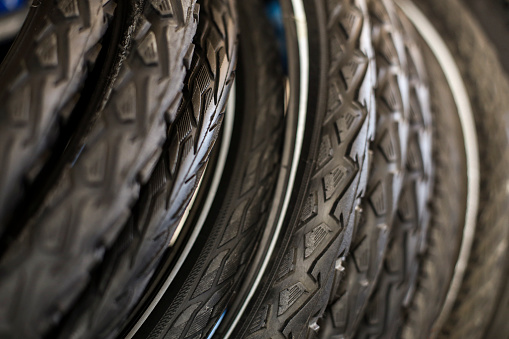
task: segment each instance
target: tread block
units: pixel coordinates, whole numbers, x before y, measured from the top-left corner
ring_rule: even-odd
[[[399,144],[397,140],[397,136],[390,127],[385,131],[379,143],[379,147],[383,155],[388,162],[395,162],[400,158],[399,154],[400,150],[399,148]]]
[[[77,0],[59,0],[57,4],[58,7],[64,16],[64,17],[68,19],[77,17],[80,15],[79,8]]]
[[[247,199],[238,205],[235,209],[231,216],[220,243],[220,247],[236,237],[239,231],[239,230],[244,212],[248,204]]]
[[[355,266],[359,272],[363,273],[367,271],[369,267],[370,263],[370,245],[368,239],[364,238],[357,246],[352,252],[352,257],[355,262]]]
[[[57,37],[55,33],[51,33],[39,42],[35,52],[39,62],[43,67],[50,68],[56,67],[59,63],[57,48]]]
[[[109,154],[108,149],[108,145],[104,142],[102,142],[95,146],[95,151],[90,154],[87,158],[82,165],[84,169],[85,179],[91,184],[98,184],[104,181],[106,170],[106,165]]]
[[[351,167],[346,167],[342,165],[339,165],[332,170],[323,177],[322,182],[323,182],[324,198],[326,201],[333,197],[337,191],[341,191],[344,190],[355,173],[354,172]]]
[[[335,327],[338,328],[343,328],[345,327],[347,323],[348,313],[348,307],[347,303],[349,299],[348,296],[348,292],[347,292],[342,296],[332,305],[330,309],[331,309],[332,319]]]
[[[137,51],[143,61],[147,65],[152,65],[156,66],[159,62],[158,49],[157,42],[154,34],[151,30],[146,36],[138,46]]]
[[[313,254],[313,253],[327,237],[332,231],[328,225],[323,223],[314,228],[313,230],[305,234],[305,248],[304,257],[307,258]]]
[[[254,198],[250,203],[246,211],[246,213],[243,227],[242,232],[244,232],[255,225],[259,222],[261,214],[265,211],[262,210],[263,206],[261,206],[260,201],[263,195],[267,193],[265,187],[261,186],[258,191]]]
[[[356,37],[358,37],[361,31],[363,22],[363,15],[360,9],[351,6],[347,12],[342,11],[340,17],[339,22],[342,28],[346,34],[348,40],[356,40]]]
[[[387,189],[385,186],[385,181],[379,181],[376,185],[374,189],[369,198],[370,203],[377,216],[384,216],[387,212]]]
[[[227,250],[220,253],[211,261],[199,282],[193,294],[193,298],[194,298],[203,293],[211,288],[213,284],[221,266],[224,258],[227,254],[229,250]]]
[[[31,88],[28,84],[23,86],[17,90],[18,95],[10,96],[8,103],[8,111],[12,122],[17,126],[23,126],[27,124],[30,118],[31,106],[31,99],[30,101],[31,93]]]
[[[253,333],[261,329],[266,327],[267,323],[267,320],[269,313],[271,305],[265,305],[261,306],[251,324],[248,330],[249,334]]]
[[[151,0],[151,4],[158,13],[162,16],[174,16],[174,12],[172,2],[171,0]]]
[[[388,32],[384,32],[380,42],[380,47],[379,51],[380,55],[384,58],[389,65],[397,65],[399,64],[399,60],[398,53],[395,46],[394,45],[392,33]]]
[[[341,72],[343,78],[345,82],[347,90],[352,90],[356,88],[358,84],[363,78],[366,71],[368,67],[368,59],[362,52],[356,51],[351,59],[342,67]]]
[[[200,305],[200,303],[196,303],[186,308],[179,316],[174,323],[172,329],[172,331],[168,333],[168,338],[175,339],[180,338],[181,335],[187,326],[188,322],[191,320],[193,315],[195,311]]]
[[[348,106],[340,115],[339,119],[336,120],[335,127],[336,132],[339,144],[345,140],[349,140],[352,135],[356,134],[362,125],[367,115],[364,109],[357,104],[355,103]]]
[[[313,191],[308,194],[308,195],[303,206],[301,216],[301,221],[302,223],[306,223],[312,219],[317,215],[318,211],[318,193],[317,191]]]
[[[261,155],[259,152],[255,152],[249,160],[249,164],[246,168],[244,176],[242,182],[242,188],[241,190],[242,194],[245,194],[251,190],[254,186],[256,182],[257,178],[258,166],[260,161]]]
[[[398,212],[401,219],[406,222],[416,220],[417,212],[417,208],[415,198],[415,193],[411,185],[405,185],[401,194],[401,198],[398,207]]]
[[[307,292],[304,286],[301,282],[299,282],[281,291],[279,295],[278,316],[280,316],[286,312],[305,292]]]
[[[225,262],[218,280],[217,284],[221,284],[229,278],[233,276],[239,269],[243,261],[243,253],[250,252],[249,250],[252,246],[252,242],[248,233],[247,235],[243,237],[241,241],[239,241],[233,250],[229,254]]]
[[[137,103],[136,96],[137,92],[135,83],[131,81],[126,85],[120,89],[117,95],[117,99],[115,102],[116,110],[119,120],[123,122],[131,122],[135,121],[136,117],[136,101]]]
[[[381,97],[382,100],[392,112],[402,111],[400,110],[403,108],[403,104],[397,81],[394,75],[388,79],[387,84],[383,90]]]
[[[317,167],[318,169],[324,167],[332,158],[333,152],[331,140],[330,135],[326,134],[322,136],[322,142],[321,140],[318,156],[317,163]]]
[[[424,163],[421,152],[420,146],[418,141],[417,138],[411,138],[410,143],[408,149],[407,167],[409,171],[416,172],[424,172]]]
[[[283,278],[289,274],[294,271],[295,267],[296,253],[296,248],[292,246],[284,256],[277,275],[278,280]]]

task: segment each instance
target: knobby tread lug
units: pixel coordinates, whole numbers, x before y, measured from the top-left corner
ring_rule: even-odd
[[[347,252],[350,242],[349,235],[358,216],[356,207],[364,194],[369,165],[368,146],[374,134],[374,57],[369,36],[369,20],[366,15],[367,7],[365,1],[324,1],[319,3],[328,17],[322,19],[327,28],[327,46],[329,62],[327,66],[327,110],[316,118],[318,123],[316,152],[312,152],[309,161],[311,167],[310,182],[298,188],[303,191],[304,208],[292,211],[294,221],[281,236],[286,242],[274,255],[275,263],[266,275],[258,297],[234,336],[250,338],[299,338],[311,335],[318,330],[317,320],[322,316],[334,283],[334,271],[338,257]],[[292,257],[288,251],[293,251],[294,261],[289,265],[285,258]]]
[[[37,6],[32,6],[27,19],[12,47],[0,67],[0,126],[0,236],[4,233],[14,210],[21,201],[25,190],[45,160],[45,152],[51,151],[60,121],[67,118],[61,110],[81,88],[90,66],[87,59],[88,53],[97,48],[106,30],[115,5],[114,1],[88,0],[74,0],[70,7],[63,6],[67,1],[43,1]]]
[[[6,328],[10,335],[25,337],[39,336],[57,324],[89,282],[91,270],[102,258],[106,249],[111,245],[131,214],[130,208],[138,197],[141,181],[148,177],[154,164],[154,159],[163,143],[166,124],[164,117],[168,108],[180,95],[186,70],[183,62],[197,25],[197,20],[194,16],[194,0],[180,2],[181,12],[161,14],[156,9],[157,2],[152,1],[132,3],[134,14],[131,18],[133,31],[124,33],[128,48],[118,64],[118,76],[114,81],[110,92],[105,96],[93,126],[84,136],[83,148],[78,157],[64,167],[54,186],[50,188],[38,209],[6,251],[0,262],[0,271],[4,274],[0,284],[0,295],[3,305],[9,305],[15,298],[21,304],[31,304],[30,312],[17,313],[11,312],[14,317]],[[11,283],[17,281],[20,288],[13,294],[9,287]],[[173,105],[173,116],[178,106]],[[48,58],[47,63],[54,61]]]
[[[236,41],[235,18],[227,5],[219,5],[220,0],[189,2],[187,13],[190,20],[199,21],[193,45],[182,50],[183,64],[189,67],[186,77],[181,102],[175,101],[176,112],[166,112],[167,138],[151,176],[145,176],[149,179],[141,188],[140,198],[133,207],[133,211],[124,228],[106,254],[94,281],[82,295],[60,332],[60,337],[65,338],[79,333],[82,338],[113,338],[123,330],[122,326],[141,297],[151,278],[199,181],[210,155],[211,150],[218,136],[224,113],[225,103],[232,83],[236,57],[236,44],[227,45],[227,41]],[[213,294],[213,303],[219,302],[217,294]],[[162,24],[159,31],[164,31]],[[86,328],[86,333],[80,332]]]
[[[403,185],[409,133],[410,113],[410,104],[408,98],[409,71],[401,29],[392,24],[385,6],[391,6],[390,2],[377,1],[369,1],[368,5],[371,24],[371,29],[377,67],[377,83],[375,91],[377,114],[377,122],[375,138],[371,145],[372,155],[371,171],[368,180],[366,194],[361,203],[361,217],[355,228],[349,255],[346,259],[345,267],[335,271],[337,275],[345,277],[331,297],[330,304],[325,321],[326,327],[321,334],[323,338],[332,336],[352,338],[361,321],[381,270],[384,256],[389,242],[389,235],[396,217],[397,205]],[[339,281],[340,277],[334,279]]]
[[[400,32],[400,36],[404,43],[405,52],[409,67],[410,132],[403,190],[401,194],[382,270],[367,309],[366,314],[357,331],[356,338],[396,338],[401,336],[400,331],[406,319],[408,309],[416,287],[421,258],[425,251],[430,212],[429,207],[432,200],[433,177],[431,132],[432,126],[432,118],[429,100],[428,78],[421,50],[419,46],[417,33],[401,12],[392,6],[386,6],[388,23]]]

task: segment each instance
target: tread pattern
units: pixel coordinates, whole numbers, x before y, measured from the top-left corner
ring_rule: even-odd
[[[362,214],[359,223],[356,227],[349,255],[346,259],[344,270],[336,272],[346,276],[331,298],[327,316],[327,324],[331,327],[322,332],[323,337],[338,337],[351,338],[361,320],[381,269],[384,255],[389,241],[389,237],[395,216],[403,182],[408,140],[410,109],[408,99],[408,67],[400,29],[396,29],[389,21],[388,15],[382,1],[368,2],[372,27],[372,36],[377,66],[377,83],[375,91],[377,114],[377,122],[375,139],[371,146],[372,162],[366,193],[361,205]]]
[[[446,294],[448,290],[459,251],[460,241],[463,230],[466,199],[466,164],[463,139],[458,116],[454,101],[443,74],[430,50],[425,45],[420,37],[417,42],[422,46],[421,51],[429,78],[429,87],[433,129],[432,156],[434,181],[432,194],[433,198],[430,207],[430,220],[425,249],[421,256],[416,287],[408,308],[405,309],[406,315],[403,323],[401,337],[406,338],[428,338],[435,320],[442,307]],[[441,112],[451,112],[445,115]]]
[[[194,42],[194,52],[177,115],[171,123],[168,132],[168,140],[163,149],[163,155],[156,164],[154,172],[141,191],[140,199],[133,208],[133,213],[120,235],[106,255],[98,275],[82,296],[66,322],[59,336],[65,338],[77,335],[81,338],[114,338],[122,329],[123,323],[141,296],[168,245],[182,214],[190,200],[206,165],[219,132],[224,113],[223,109],[233,80],[233,71],[235,64],[235,19],[230,8],[222,7],[215,0],[196,3],[194,14],[200,9],[200,19]]]
[[[0,236],[4,231],[13,210],[22,198],[26,183],[31,181],[40,167],[45,152],[50,152],[57,132],[59,120],[66,121],[64,107],[84,82],[89,66],[100,48],[100,40],[105,32],[115,7],[114,1],[94,0],[59,0],[57,1],[42,1],[36,6],[32,6],[26,21],[20,33],[0,67],[0,135]]]
[[[77,158],[65,166],[55,186],[50,188],[42,204],[7,250],[0,262],[0,297],[2,305],[18,305],[17,312],[11,312],[6,329],[10,335],[21,337],[37,336],[56,324],[87,284],[90,277],[90,270],[102,259],[105,249],[110,246],[130,214],[130,207],[138,196],[141,184],[147,180],[160,154],[166,125],[165,116],[169,120],[175,119],[185,75],[185,65],[189,63],[191,40],[197,25],[197,14],[192,0],[169,4],[169,0],[154,1],[132,3],[134,14],[131,18],[133,31],[124,32],[124,39],[129,40],[118,65],[119,71],[110,93],[104,97],[94,125],[84,138],[83,146]],[[22,305],[31,305],[29,313]]]
[[[226,167],[231,169],[231,175],[223,179],[220,190],[216,194],[216,199],[212,206],[213,213],[205,220],[205,227],[210,230],[203,244],[195,244],[188,257],[198,257],[185,264],[175,278],[176,286],[170,285],[169,289],[177,289],[175,296],[168,304],[165,311],[149,334],[147,338],[208,338],[217,322],[225,313],[243,275],[244,270],[248,265],[260,233],[264,228],[267,217],[267,212],[272,200],[274,183],[278,173],[282,140],[282,121],[284,114],[284,84],[278,55],[269,25],[263,25],[263,12],[260,7],[260,3],[252,2],[239,3],[239,21],[248,26],[250,30],[242,30],[246,26],[241,26],[241,33],[245,39],[242,45],[243,79],[239,84],[248,94],[237,115],[241,122],[235,134],[239,136],[238,145],[228,156]],[[257,18],[257,26],[251,27],[245,23],[247,13]],[[223,1],[224,5],[232,8],[233,1]],[[250,44],[255,45],[249,49]]]
[[[433,184],[432,147],[431,137],[432,121],[429,99],[429,93],[426,70],[418,43],[417,34],[409,22],[405,20],[403,14],[395,10],[393,6],[385,8],[391,15],[388,22],[384,20],[386,24],[396,21],[400,21],[394,27],[401,32],[401,37],[404,41],[406,57],[409,66],[410,132],[403,190],[399,200],[398,208],[382,270],[368,307],[366,314],[357,331],[356,338],[396,338],[401,336],[400,330],[405,320],[405,311],[409,306],[418,276],[420,260],[426,247],[427,232],[430,216],[429,206],[431,201]]]
[[[367,8],[365,1],[324,1],[324,11],[328,16],[323,21],[327,27],[329,62],[328,69],[328,94],[327,109],[324,116],[317,115],[317,151],[309,161],[311,170],[309,185],[302,184],[303,207],[295,206],[293,222],[288,226],[283,239],[289,239],[275,254],[274,266],[266,275],[258,297],[234,337],[261,338],[301,338],[318,330],[317,320],[323,313],[334,283],[334,270],[342,260],[337,258],[347,252],[350,241],[349,237],[358,214],[356,207],[364,193],[368,171],[368,147],[374,133],[374,101],[373,90],[375,78],[373,54],[369,33],[369,22],[366,15]]]
[[[471,338],[482,337],[493,315],[501,315],[505,324],[507,321],[502,310],[497,309],[500,293],[507,288],[506,268],[509,260],[509,228],[507,228],[509,196],[505,188],[508,179],[507,168],[509,161],[509,156],[507,131],[508,121],[503,113],[509,106],[509,100],[505,94],[509,89],[507,77],[501,66],[497,55],[478,25],[460,2],[453,0],[447,2],[435,1],[421,1],[417,2],[441,34],[454,56],[464,80],[470,97],[477,129],[480,153],[481,179],[478,216],[474,242],[461,288],[448,321],[439,335],[440,338]],[[404,330],[423,330],[411,322]],[[420,302],[415,308],[422,307],[421,314],[428,312],[426,308],[427,304]],[[428,264],[432,270],[442,264],[436,261]],[[425,296],[430,294],[422,291]]]

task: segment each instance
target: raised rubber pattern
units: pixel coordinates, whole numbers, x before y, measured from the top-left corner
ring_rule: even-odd
[[[399,200],[398,209],[391,232],[390,239],[382,270],[364,318],[357,331],[356,338],[400,338],[400,331],[407,315],[406,311],[410,305],[417,282],[421,258],[426,248],[427,233],[430,217],[430,205],[432,197],[433,179],[432,150],[432,121],[428,83],[428,78],[417,34],[409,22],[390,3],[385,9],[391,13],[389,20],[385,22],[401,32],[399,37],[403,40],[409,71],[410,132],[403,190]]]
[[[278,171],[281,152],[284,106],[284,83],[278,54],[270,26],[264,20],[264,13],[260,3],[250,1],[238,4],[240,33],[245,40],[241,45],[241,76],[237,80],[237,94],[244,93],[244,101],[238,102],[235,127],[232,145],[227,162],[228,174],[223,179],[202,232],[197,241],[169,289],[176,289],[171,300],[165,301],[167,309],[147,336],[149,338],[208,338],[224,312],[231,312],[229,305],[257,244],[260,232],[264,229],[275,181]],[[246,15],[256,17],[256,25],[252,27],[253,21]]]
[[[112,15],[115,5],[112,1],[98,0],[61,0],[57,1],[40,1],[33,4],[26,20],[12,47],[0,67],[0,138],[0,235],[4,232],[11,213],[23,196],[26,182],[30,182],[40,166],[44,153],[51,150],[59,120],[65,120],[66,116],[62,113],[62,109],[82,85],[87,74],[89,59],[93,59],[99,47],[99,42],[107,27],[108,21],[107,17]]]
[[[377,2],[372,1],[368,2],[372,27],[371,29],[377,69],[377,82],[375,90],[377,118],[375,140],[371,145],[372,161],[366,194],[361,203],[361,217],[355,230],[349,255],[336,273],[345,277],[331,298],[327,316],[328,328],[320,334],[324,337],[351,338],[361,320],[381,269],[391,230],[394,221],[403,181],[407,149],[410,112],[407,59],[400,29],[390,24],[389,14],[382,1]]]
[[[147,180],[160,154],[166,125],[164,118],[175,119],[185,75],[185,67],[197,21],[192,1],[179,2],[177,6],[168,6],[168,1],[140,1],[129,3],[133,12],[128,31],[123,33],[121,45],[126,46],[118,60],[118,75],[111,88],[104,96],[92,128],[83,137],[83,146],[77,157],[64,167],[54,186],[50,188],[38,209],[23,228],[21,233],[9,246],[0,263],[2,278],[0,282],[0,297],[2,304],[19,311],[9,313],[7,331],[13,335],[28,337],[39,335],[57,322],[88,283],[90,271],[102,258],[105,250],[110,246],[130,214],[130,207],[138,196],[141,183]],[[31,305],[28,313],[23,305]]]
[[[507,228],[509,196],[506,186],[508,180],[507,169],[509,158],[507,127],[509,122],[504,114],[509,106],[509,98],[505,95],[509,90],[508,80],[494,50],[476,22],[458,0],[442,1],[416,1],[442,36],[452,53],[463,77],[471,102],[477,130],[480,153],[481,179],[478,216],[474,240],[465,276],[452,312],[439,337],[446,338],[475,338],[483,336],[492,317],[501,313],[504,309],[498,310],[501,293],[507,289],[507,276],[509,241],[509,228]],[[425,308],[426,303],[418,306]],[[415,332],[421,330],[414,327]]]
[[[225,102],[232,82],[232,73],[235,63],[235,30],[234,19],[227,10],[213,1],[198,1],[194,11],[200,18],[194,42],[194,54],[189,55],[190,68],[187,75],[182,99],[176,117],[169,125],[167,141],[163,148],[163,155],[156,164],[154,172],[141,191],[140,199],[133,208],[133,213],[119,237],[108,252],[95,280],[84,293],[61,333],[62,338],[85,331],[80,337],[87,338],[112,338],[122,330],[127,317],[140,298],[152,276],[199,181],[218,135],[224,113]]]
[[[357,215],[356,208],[365,190],[368,170],[368,160],[367,153],[370,140],[374,133],[374,99],[373,92],[375,73],[365,1],[324,1],[317,4],[323,7],[325,17],[321,19],[327,30],[327,57],[329,61],[325,66],[328,74],[326,92],[322,94],[327,104],[325,112],[318,112],[313,146],[316,151],[312,152],[308,161],[310,172],[310,182],[303,182],[298,189],[302,192],[302,205],[293,206],[292,219],[282,236],[283,243],[273,256],[273,267],[267,272],[257,295],[239,327],[233,337],[262,338],[293,338],[304,337],[318,329],[316,322],[323,313],[334,283],[334,271],[338,257],[348,251],[349,239]]]

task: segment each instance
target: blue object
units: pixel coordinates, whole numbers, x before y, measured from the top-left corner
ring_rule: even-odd
[[[0,15],[12,12],[25,6],[27,1],[28,0],[0,0]]]
[[[214,326],[212,330],[208,336],[207,339],[211,339],[215,333],[217,329],[222,321],[225,315],[227,310],[224,310],[220,317]]]
[[[287,54],[286,47],[284,26],[283,19],[283,15],[282,11],[281,6],[278,0],[267,0],[265,4],[265,10],[268,18],[272,26],[277,40],[280,53],[285,73],[288,73],[287,66]]]

